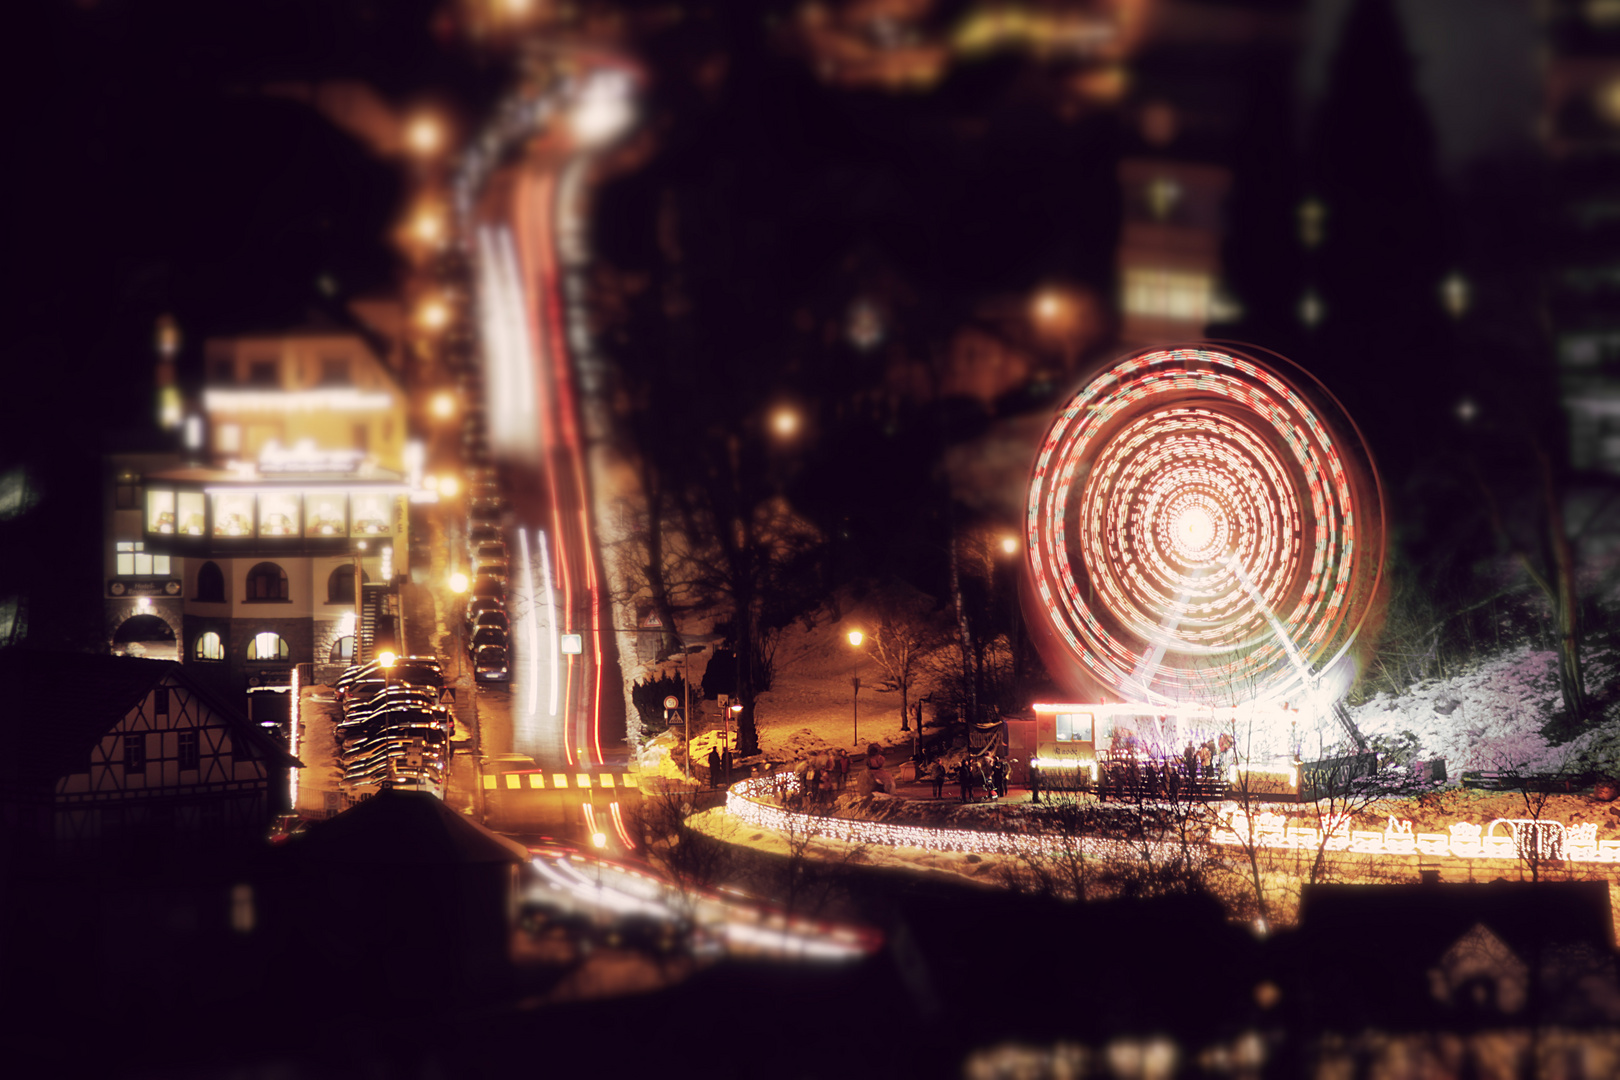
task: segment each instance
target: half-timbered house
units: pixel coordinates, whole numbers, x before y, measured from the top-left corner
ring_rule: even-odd
[[[0,755],[0,844],[13,856],[118,861],[153,854],[217,851],[261,837],[271,818],[286,806],[288,770],[302,766],[244,713],[189,677],[179,663],[123,657],[49,653],[13,649],[0,652],[0,727],[7,751]]]

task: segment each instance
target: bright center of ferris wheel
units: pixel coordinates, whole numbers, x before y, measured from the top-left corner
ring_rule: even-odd
[[[1214,544],[1217,532],[1215,520],[1208,510],[1200,506],[1191,506],[1180,512],[1175,523],[1174,533],[1181,549],[1184,553],[1195,558],[1207,556]]]

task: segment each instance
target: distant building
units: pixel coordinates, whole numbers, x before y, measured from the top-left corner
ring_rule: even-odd
[[[377,624],[387,618],[392,600],[385,586],[408,566],[408,497],[419,466],[407,441],[406,397],[397,375],[360,332],[324,327],[207,341],[200,415],[187,422],[187,450],[112,453],[108,458],[104,501],[105,623],[113,652],[177,660],[217,686],[284,682],[292,664],[344,663],[365,650]]]
[[[201,852],[260,841],[271,818],[286,806],[288,769],[300,767],[295,759],[244,715],[172,662],[11,649],[0,652],[0,676],[7,687],[8,707],[0,717],[7,750],[0,761],[0,857],[8,867],[22,861],[94,859],[113,864],[142,856],[143,851]]]
[[[1549,0],[1543,6],[1546,50],[1542,135],[1552,165],[1553,195],[1548,306],[1569,425],[1571,462],[1577,469],[1620,473],[1620,233],[1615,228],[1620,219],[1620,6],[1603,0]]]

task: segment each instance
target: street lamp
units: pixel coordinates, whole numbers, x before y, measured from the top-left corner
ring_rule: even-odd
[[[449,391],[440,391],[432,398],[430,407],[432,413],[435,418],[448,420],[453,417],[456,411],[456,402],[454,394]]]
[[[432,115],[422,114],[411,120],[405,132],[407,146],[414,153],[423,157],[434,155],[441,149],[444,141],[443,125]]]
[[[798,430],[800,423],[800,417],[796,411],[786,406],[781,406],[773,412],[770,422],[772,430],[779,436],[785,438],[793,436]]]
[[[851,679],[852,689],[852,711],[853,745],[858,748],[859,743],[858,730],[858,693],[860,688],[859,665],[860,654],[859,649],[864,639],[863,633],[859,630],[852,630],[847,635],[850,645],[856,649]]]

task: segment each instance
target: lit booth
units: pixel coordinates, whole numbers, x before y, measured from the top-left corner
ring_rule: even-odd
[[[1192,784],[1203,794],[1216,794],[1235,786],[1260,797],[1294,799],[1299,789],[1299,739],[1305,732],[1300,711],[1286,703],[1220,708],[1194,704],[1046,703],[1035,705],[1035,767],[1039,770],[1041,786],[1049,789],[1159,791],[1181,790]]]

